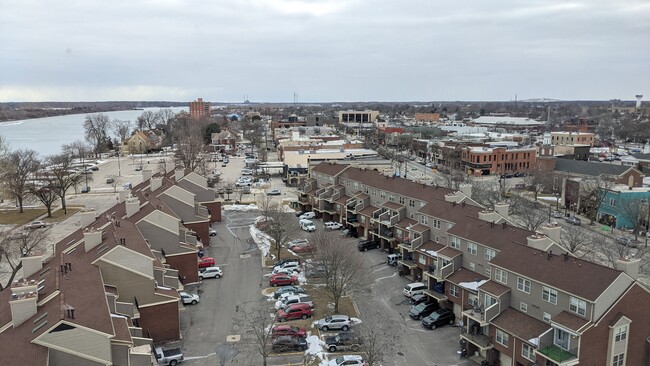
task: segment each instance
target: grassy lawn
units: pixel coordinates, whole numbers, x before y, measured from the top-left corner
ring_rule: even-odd
[[[37,209],[24,209],[24,213],[20,213],[18,209],[4,210],[0,211],[0,224],[6,224],[23,225],[35,220],[42,215],[46,214],[47,210],[43,208],[39,208]]]
[[[45,218],[42,220],[48,223],[57,223],[62,221],[73,215],[81,210],[84,207],[72,207],[68,206],[67,209],[67,215],[65,214],[63,209],[59,209],[53,210],[51,218]]]

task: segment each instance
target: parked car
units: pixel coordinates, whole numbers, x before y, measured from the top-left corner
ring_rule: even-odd
[[[267,196],[280,195],[281,195],[281,191],[278,189],[272,189],[266,192]]]
[[[551,211],[551,216],[554,218],[562,218],[563,216],[563,214],[561,212],[554,210],[555,211]]]
[[[277,269],[284,269],[292,271],[300,272],[301,268],[299,263],[297,262],[285,262],[285,263],[274,267],[274,271]]]
[[[397,261],[401,259],[403,259],[402,258],[401,254],[388,254],[387,257],[386,263],[389,265],[393,266],[397,266]]]
[[[424,302],[412,307],[409,311],[409,315],[412,319],[416,320],[420,320],[429,315],[434,311],[438,310],[439,306],[437,302],[426,303]]]
[[[302,288],[297,286],[284,286],[274,292],[274,298],[276,299],[280,298],[283,294],[296,294],[303,293],[306,291]]]
[[[202,280],[205,278],[220,278],[223,274],[222,269],[219,267],[207,267],[203,269],[205,270],[200,271],[199,274],[199,279]]]
[[[307,349],[308,345],[306,339],[302,337],[281,336],[274,339],[272,345],[272,352],[279,353],[283,352],[296,351],[303,351]]]
[[[616,240],[617,244],[632,248],[636,248],[637,247],[637,243],[632,239],[624,237],[618,237]]]
[[[182,303],[185,305],[190,304],[194,305],[201,301],[198,295],[194,294],[190,294],[186,292],[180,292],[179,294],[181,298]]]
[[[43,228],[47,226],[47,225],[45,222],[41,221],[34,221],[26,225],[25,226],[26,229],[34,229]]]
[[[284,274],[275,274],[273,275],[272,275],[269,281],[270,285],[274,287],[281,286],[291,285],[295,285],[298,281],[297,277],[295,276],[288,275]]]
[[[357,337],[354,333],[349,333],[340,333],[335,336],[325,338],[326,348],[329,352],[346,351],[350,351],[357,352],[361,347],[361,339]]]
[[[301,229],[306,231],[309,232],[313,232],[317,229],[316,228],[314,224],[311,220],[301,218],[299,222],[299,225]]]
[[[315,249],[315,247],[314,246],[310,244],[306,244],[306,245],[299,246],[295,246],[290,248],[293,252],[298,253],[309,253],[314,251]]]
[[[167,365],[174,366],[183,361],[184,357],[183,353],[180,348],[170,349],[165,350],[160,347],[155,347],[153,352],[155,358],[158,365],[165,366]]]
[[[565,218],[565,221],[570,224],[578,226],[582,225],[581,224],[581,220],[578,218],[574,216],[569,216]]]
[[[338,230],[344,227],[343,226],[341,223],[330,221],[332,222],[328,222],[324,223],[324,228],[328,230]]]
[[[138,165],[135,167],[135,171],[142,171],[142,165]]]
[[[370,249],[380,248],[380,243],[375,241],[369,240],[359,240],[357,247],[359,251],[366,251]]]
[[[285,258],[285,259],[278,261],[277,260],[274,264],[274,267],[279,266],[285,264],[283,263],[295,262],[299,264],[301,263],[301,259],[299,258]]]
[[[88,168],[89,170],[93,171],[97,171],[100,169],[96,166],[92,166]]]
[[[312,309],[308,304],[304,303],[298,303],[289,305],[285,308],[277,311],[276,316],[279,322],[283,322],[289,320],[302,319],[306,319],[312,317],[313,313]]]
[[[296,217],[299,217],[305,213],[304,211],[296,211],[296,214],[295,212]]]
[[[349,316],[345,315],[332,315],[319,320],[316,323],[317,328],[322,331],[335,330],[341,330],[346,331],[350,329],[352,322]]]
[[[313,310],[314,305],[311,297],[305,294],[299,294],[297,295],[290,295],[284,298],[281,297],[280,300],[276,301],[275,307],[277,311],[278,310],[292,304],[305,303],[309,305]]]
[[[286,325],[277,325],[272,328],[272,338],[283,336],[287,336],[294,337],[303,338],[307,336],[305,328],[301,327]]]
[[[241,172],[242,175],[253,175],[253,170],[249,169],[243,169]]]
[[[315,218],[316,214],[315,213],[310,211],[311,212],[306,212],[299,216],[299,219],[303,220],[307,220]]]
[[[344,355],[329,361],[327,365],[330,366],[363,366],[367,365],[364,360],[362,356],[356,355]]]
[[[92,189],[88,186],[84,186],[81,190],[81,193],[89,193],[91,190]]]
[[[110,178],[110,177],[106,179],[106,184],[111,184],[115,182],[114,178]]]
[[[404,296],[408,297],[409,298],[417,294],[422,294],[426,288],[425,284],[421,282],[417,282],[413,283],[410,283],[404,286],[403,292]]]
[[[428,301],[428,297],[426,294],[422,293],[423,294],[419,294],[413,295],[410,299],[410,304],[413,306],[415,306],[425,302]]]
[[[295,273],[293,272],[298,272],[295,268],[297,267],[289,267],[285,268],[277,267],[278,268],[274,268],[271,275],[278,274],[292,275]]]
[[[452,310],[446,309],[439,309],[422,319],[422,324],[425,328],[432,329],[443,326],[448,324],[453,325],[455,320],[455,316]]]
[[[321,267],[310,266],[306,268],[305,273],[305,277],[310,278],[323,278],[326,276],[326,272],[325,268]]]
[[[217,235],[217,231],[214,229],[210,228],[209,231],[209,236],[215,236]]]
[[[199,268],[203,268],[215,266],[215,262],[214,258],[210,257],[200,258],[198,265]]]
[[[304,245],[309,244],[309,243],[308,239],[307,239],[301,238],[303,239],[296,239],[288,242],[286,245],[289,248],[296,246],[300,246]]]

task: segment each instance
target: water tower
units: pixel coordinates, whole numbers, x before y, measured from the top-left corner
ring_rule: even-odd
[[[636,107],[638,110],[641,106],[641,103],[643,96],[644,95],[636,95]]]

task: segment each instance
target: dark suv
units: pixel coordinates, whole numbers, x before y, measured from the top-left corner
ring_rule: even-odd
[[[350,351],[357,352],[361,347],[361,340],[352,333],[340,333],[335,336],[325,338],[326,348],[329,352],[344,351]]]
[[[307,350],[308,346],[305,338],[299,337],[284,336],[280,336],[273,340],[272,351],[278,353],[282,352],[295,351],[302,351]]]
[[[378,242],[373,241],[369,240],[360,240],[357,245],[358,250],[361,251],[366,251],[370,249],[380,248],[380,243]]]
[[[447,309],[439,309],[428,316],[422,320],[422,325],[426,328],[430,329],[434,329],[441,326],[448,324],[452,326],[455,320],[455,315],[451,310]]]
[[[437,302],[430,303],[421,303],[417,305],[412,307],[409,312],[410,317],[415,320],[420,320],[435,311],[439,309],[439,306]]]

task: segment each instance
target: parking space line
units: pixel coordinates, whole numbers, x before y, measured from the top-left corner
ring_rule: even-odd
[[[379,282],[381,280],[391,278],[397,276],[397,273],[396,272],[391,275],[389,276],[380,277],[376,279],[375,278],[375,282]]]

